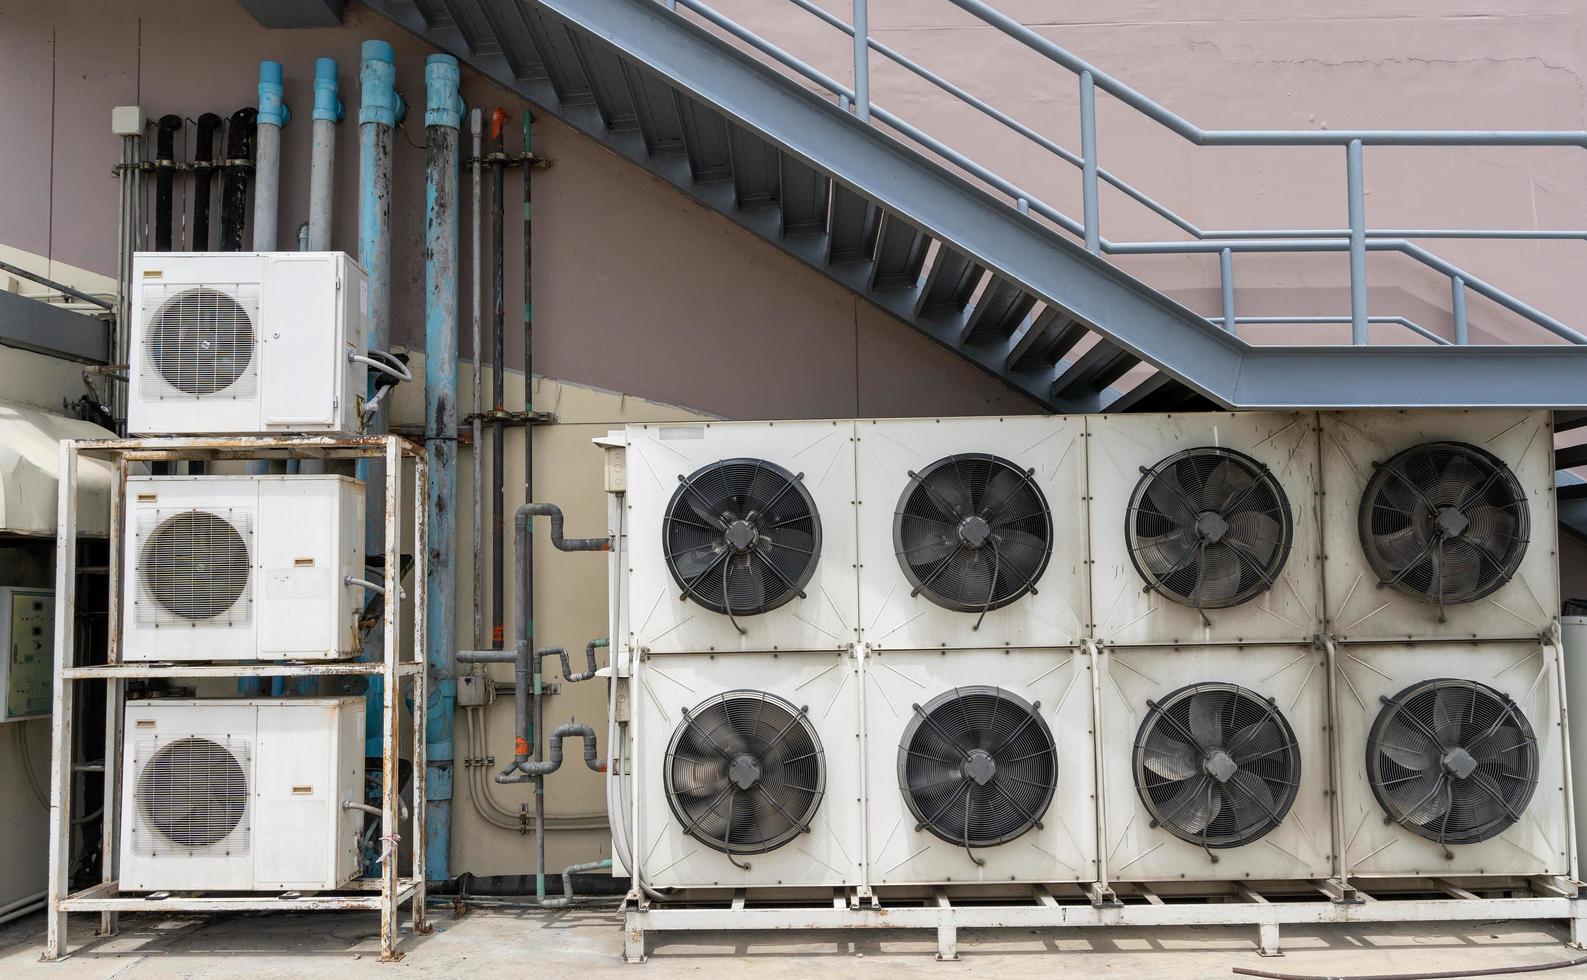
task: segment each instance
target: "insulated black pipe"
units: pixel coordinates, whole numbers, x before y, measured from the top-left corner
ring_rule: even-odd
[[[501,414],[505,409],[504,384],[504,175],[505,168],[504,130],[507,114],[501,107],[492,110],[490,132],[490,157],[492,177],[492,191],[490,212],[492,260],[492,409],[496,416],[492,425],[492,642],[497,649],[503,645],[505,600],[504,584],[505,456],[505,426]],[[526,492],[525,500],[533,498]]]
[[[253,162],[257,109],[245,106],[232,114],[227,131],[225,169],[221,201],[221,220],[220,251],[241,251],[245,224],[248,188]]]
[[[195,195],[193,218],[192,246],[194,251],[205,251],[209,250],[210,212],[215,138],[222,124],[222,118],[213,113],[204,113],[197,120],[197,140],[194,152]]]
[[[172,247],[172,231],[173,179],[176,165],[175,156],[174,136],[183,126],[183,117],[173,114],[166,114],[159,119],[157,125],[157,157],[155,161],[156,181],[156,204],[155,251],[169,252]]]

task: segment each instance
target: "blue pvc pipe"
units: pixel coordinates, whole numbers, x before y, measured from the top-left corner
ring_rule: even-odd
[[[338,96],[338,64],[333,58],[317,58],[315,66],[314,93],[314,105],[312,119],[340,122],[344,115],[344,108]]]
[[[258,93],[259,108],[256,119],[258,124],[263,125],[285,126],[290,121],[290,112],[284,101],[283,72],[282,65],[278,62],[266,60],[260,62]]]
[[[453,719],[456,691],[453,667],[454,652],[457,439],[458,425],[458,224],[457,193],[460,185],[459,128],[464,111],[456,59],[448,55],[431,55],[425,65],[426,94],[425,407],[426,449],[430,475],[427,499],[428,553],[419,558],[427,563],[427,657],[431,688],[427,704],[427,758],[425,794],[427,807],[426,876],[433,880],[448,880],[453,763]]]

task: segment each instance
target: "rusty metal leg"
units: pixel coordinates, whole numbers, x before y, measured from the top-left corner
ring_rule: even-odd
[[[398,731],[400,688],[399,661],[401,600],[400,573],[400,525],[398,521],[402,482],[400,445],[395,437],[386,437],[387,476],[385,491],[386,527],[383,676],[381,732],[382,750],[381,845],[382,849],[380,922],[381,960],[386,963],[402,958],[396,949],[398,941],[398,842],[400,838],[398,808]],[[414,844],[416,853],[424,846],[421,839]],[[415,806],[422,806],[416,792]]]
[[[646,945],[646,935],[638,902],[629,901],[625,910],[625,923],[623,961],[630,964],[643,964],[647,960]]]

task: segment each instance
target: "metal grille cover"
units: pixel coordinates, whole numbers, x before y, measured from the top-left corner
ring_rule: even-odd
[[[1498,458],[1476,446],[1452,442],[1430,442],[1402,451],[1377,467],[1364,492],[1359,510],[1359,531],[1366,558],[1381,582],[1408,594],[1439,605],[1470,602],[1491,594],[1514,576],[1527,550],[1530,518],[1525,493],[1512,471]]]
[[[979,685],[954,688],[913,709],[914,714],[901,739],[898,758],[899,787],[919,826],[946,841],[964,847],[990,847],[1015,839],[1040,823],[1051,802],[1057,781],[1056,746],[1050,729],[1040,713],[1040,706],[996,687]]]
[[[1127,512],[1126,533],[1131,560],[1149,588],[1176,602],[1196,608],[1227,608],[1244,602],[1272,588],[1289,554],[1293,528],[1290,506],[1282,488],[1264,464],[1244,454],[1219,447],[1186,449],[1142,470]]]
[[[248,622],[251,611],[251,572],[252,514],[236,508],[157,510],[140,515],[137,575],[139,580],[138,622],[148,625],[235,625]]]
[[[1256,841],[1278,827],[1296,799],[1301,775],[1300,756],[1293,731],[1272,700],[1230,683],[1200,683],[1181,688],[1159,701],[1152,701],[1135,740],[1133,765],[1136,788],[1154,823],[1180,838],[1207,849],[1237,847]]]
[[[1445,845],[1478,843],[1498,835],[1516,822],[1529,804],[1538,780],[1538,745],[1532,728],[1514,701],[1500,691],[1474,681],[1435,678],[1412,685],[1391,698],[1386,698],[1368,736],[1366,766],[1373,793],[1389,818],[1417,834]]]
[[[143,347],[149,366],[169,387],[163,397],[201,396],[249,397],[257,391],[255,360],[258,292],[254,285],[214,285],[196,286],[145,286],[143,296],[144,314]]]
[[[148,739],[139,743],[137,755],[141,762],[136,785],[136,810],[141,818],[133,828],[139,854],[190,854],[203,851],[245,852],[249,843],[250,757],[248,741],[234,736],[193,736],[170,740]]]
[[[667,750],[664,776],[667,799],[684,832],[708,846],[729,855],[762,853],[780,847],[808,829],[825,791],[825,766],[822,744],[804,709],[768,692],[733,689],[686,710]]]

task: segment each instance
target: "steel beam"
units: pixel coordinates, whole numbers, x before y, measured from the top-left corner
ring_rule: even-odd
[[[75,361],[99,364],[109,363],[111,327],[105,321],[95,316],[76,313],[64,308],[0,289],[0,344]]]

